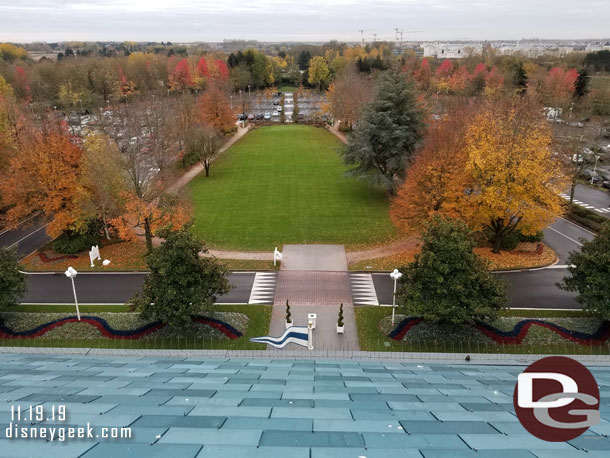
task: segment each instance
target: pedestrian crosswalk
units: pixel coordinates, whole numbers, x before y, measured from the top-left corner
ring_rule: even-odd
[[[352,301],[353,305],[379,305],[377,295],[371,274],[365,273],[351,273],[349,276],[352,295]]]
[[[608,208],[596,208],[595,206],[588,204],[576,199],[573,199],[573,203],[582,207],[586,209],[595,211],[601,214],[608,214],[610,217],[610,207]],[[562,193],[559,195],[565,200],[570,200],[570,196],[568,194]]]
[[[248,303],[251,304],[266,304],[273,305],[277,282],[277,272],[256,272]]]

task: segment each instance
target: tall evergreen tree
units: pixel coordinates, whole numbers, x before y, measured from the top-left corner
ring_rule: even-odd
[[[513,74],[513,84],[518,94],[523,94],[527,89],[528,77],[522,62],[520,62],[514,67]]]
[[[506,303],[506,284],[487,270],[485,263],[473,250],[476,244],[470,231],[462,222],[435,217],[423,236],[423,245],[420,253],[416,255],[414,262],[401,269],[404,275],[401,288],[397,293],[397,303],[405,308],[407,314],[435,322],[448,323],[471,323],[477,320],[496,317],[497,313]]]
[[[584,68],[579,70],[577,79],[574,83],[574,99],[578,100],[585,96],[589,92],[589,88],[590,76],[587,70]]]
[[[352,175],[367,179],[373,184],[385,187],[393,194],[397,186],[404,178],[405,170],[423,136],[424,126],[423,113],[417,102],[415,91],[411,82],[407,81],[405,75],[397,69],[392,69],[383,75],[377,88],[374,100],[365,108],[363,116],[356,130],[350,137],[343,155],[346,164],[355,166],[348,172]]]

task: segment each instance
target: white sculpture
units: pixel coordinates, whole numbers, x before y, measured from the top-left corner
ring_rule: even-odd
[[[95,267],[94,263],[94,259],[101,260],[101,258],[98,245],[95,246],[92,246],[90,251],[89,254],[91,265],[92,268]]]
[[[282,260],[282,253],[277,249],[279,248],[275,247],[274,252],[274,266],[276,266],[276,262]]]

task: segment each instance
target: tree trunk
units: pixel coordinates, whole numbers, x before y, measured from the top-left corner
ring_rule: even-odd
[[[108,226],[106,218],[106,217],[105,213],[102,217],[103,224],[104,228],[105,235],[107,240],[110,241],[109,231],[108,230]]]
[[[205,176],[208,177],[209,177],[210,164],[209,163],[205,163],[204,166],[205,172]]]
[[[501,244],[503,239],[497,232],[496,235],[495,235],[492,247],[492,252],[498,254],[496,253],[500,253]]]
[[[150,253],[153,251],[153,241],[152,243],[153,236],[151,228],[150,220],[147,216],[144,220],[144,226],[147,252]]]
[[[570,198],[569,202],[571,206],[573,203],[575,191],[576,184],[576,180],[574,180],[573,182],[572,180],[570,191]]]

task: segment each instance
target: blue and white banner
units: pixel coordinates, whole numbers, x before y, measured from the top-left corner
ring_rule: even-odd
[[[287,344],[292,343],[309,348],[308,328],[301,326],[294,326],[287,329],[281,337],[275,337],[267,336],[251,338],[250,341],[254,343],[268,344],[276,348],[284,348]]]

